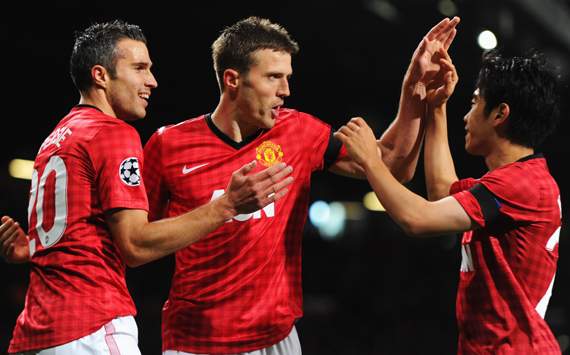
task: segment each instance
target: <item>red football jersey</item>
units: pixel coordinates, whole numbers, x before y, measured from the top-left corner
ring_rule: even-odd
[[[141,180],[142,146],[136,130],[121,120],[104,114],[94,107],[82,105],[73,108],[69,114],[61,120],[40,148],[35,160],[30,193],[29,222],[30,250],[32,254],[30,280],[23,311],[17,321],[9,349],[10,353],[46,348],[66,343],[90,334],[117,316],[135,315],[136,311],[125,282],[125,265],[105,223],[104,212],[114,208],[127,208],[148,209],[147,197]]]
[[[458,353],[465,354],[560,354],[560,347],[543,317],[552,291],[558,258],[558,241],[561,224],[561,210],[559,189],[548,169],[545,159],[539,155],[534,155],[491,171],[478,180],[469,179],[456,182],[450,190],[469,215],[482,228],[464,233],[462,243],[462,261],[456,308],[459,331]]]
[[[311,174],[336,160],[341,144],[332,138],[331,127],[312,116],[293,110],[281,109],[272,129],[258,132],[240,143],[234,142],[214,125],[209,114],[160,129],[151,137],[145,147],[145,166],[144,177],[148,192],[152,218],[160,218],[165,211],[168,216],[176,216],[206,203],[222,194],[233,172],[252,160],[257,160],[256,172],[278,162],[285,162],[293,167],[294,181],[285,197],[252,214],[237,216],[203,239],[176,253],[176,265],[168,300],[163,307],[163,348],[195,353],[239,353],[267,347],[277,343],[288,335],[296,319],[302,316],[301,259],[301,238],[307,214]]]

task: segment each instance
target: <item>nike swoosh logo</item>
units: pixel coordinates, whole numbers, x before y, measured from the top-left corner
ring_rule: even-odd
[[[204,166],[208,165],[210,163],[205,163],[203,164],[202,164],[190,167],[191,168],[187,168],[185,164],[183,168],[182,170],[182,173],[185,175],[195,170]]]

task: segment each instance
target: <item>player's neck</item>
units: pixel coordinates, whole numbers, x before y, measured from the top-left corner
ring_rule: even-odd
[[[99,93],[94,90],[89,90],[89,91],[81,93],[79,104],[82,105],[88,105],[96,107],[108,116],[117,117],[114,111],[106,99],[105,96],[101,96]]]
[[[534,149],[520,145],[508,141],[504,141],[497,145],[496,149],[492,151],[489,155],[485,157],[485,162],[489,170],[491,171],[507,164],[515,162],[527,156],[534,154]]]
[[[242,119],[238,108],[232,105],[223,104],[223,100],[220,100],[220,102],[212,114],[212,120],[216,127],[235,142],[241,143],[245,137],[247,137],[259,130],[259,128],[244,123]]]

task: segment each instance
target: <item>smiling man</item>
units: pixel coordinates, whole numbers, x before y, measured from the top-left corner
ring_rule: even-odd
[[[255,158],[261,166],[273,166],[283,161],[294,167],[295,182],[286,198],[253,213],[238,215],[201,241],[176,253],[176,266],[169,296],[163,308],[163,349],[165,354],[302,354],[294,323],[302,316],[301,260],[301,238],[307,214],[311,176],[314,171],[323,169],[350,176],[360,176],[361,168],[347,157],[339,142],[333,137],[330,125],[309,114],[283,107],[285,99],[290,95],[289,79],[293,73],[291,59],[299,47],[284,28],[266,19],[251,17],[240,21],[225,29],[212,45],[213,60],[221,95],[217,106],[213,112],[158,130],[145,146],[145,181],[151,206],[150,217],[175,216],[210,200],[224,191],[224,182],[234,167]],[[447,48],[453,39],[459,18],[443,20],[429,31],[416,50],[403,83],[399,114],[391,126],[375,144],[384,152],[384,159],[394,173],[403,180],[410,179],[415,169],[420,138],[420,119],[424,106],[426,80],[439,70],[439,64],[431,57],[442,47]]]
[[[148,223],[148,202],[141,175],[143,151],[138,132],[126,122],[144,118],[150,95],[157,83],[151,71],[151,62],[144,35],[138,26],[119,21],[94,24],[78,34],[71,57],[71,76],[80,94],[80,101],[57,125],[41,146],[35,160],[30,191],[28,236],[9,216],[3,216],[0,228],[0,255],[11,263],[30,262],[30,280],[23,311],[18,318],[8,352],[29,355],[45,355],[140,354],[138,347],[138,331],[134,317],[136,310],[125,282],[125,265],[137,266],[169,254],[194,242],[237,215],[252,212],[276,201],[287,193],[286,186],[291,183],[291,168],[283,164],[276,164],[256,174],[247,174],[257,165],[251,161],[226,177],[227,187],[216,199],[175,218]]]

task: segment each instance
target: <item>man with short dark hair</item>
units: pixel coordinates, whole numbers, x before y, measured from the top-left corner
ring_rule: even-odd
[[[373,133],[361,118],[355,118],[335,134],[345,145],[350,155],[363,165],[370,183],[387,212],[408,234],[420,236],[464,232],[461,244],[462,257],[456,309],[459,332],[458,354],[560,354],[560,348],[544,317],[554,282],[558,257],[558,243],[561,225],[560,191],[548,168],[545,158],[535,150],[553,130],[558,120],[559,102],[556,77],[547,66],[543,57],[535,54],[522,57],[508,57],[494,51],[485,54],[469,112],[464,116],[466,152],[484,157],[489,172],[479,179],[458,179],[448,145],[446,122],[446,104],[458,80],[455,68],[446,52],[442,51],[442,72],[430,84],[427,96],[428,108],[424,162],[430,202],[411,192],[394,179],[381,161],[370,154],[375,153]]]
[[[362,169],[346,155],[339,141],[333,138],[330,125],[309,114],[283,107],[284,101],[290,94],[289,79],[292,74],[291,56],[298,52],[298,45],[283,27],[266,19],[251,16],[225,28],[212,45],[212,56],[221,94],[219,103],[213,112],[159,129],[145,145],[146,170],[145,177],[151,208],[150,217],[175,216],[212,199],[224,192],[224,182],[235,167],[254,158],[264,167],[284,162],[294,167],[295,183],[286,197],[254,213],[239,215],[202,240],[176,253],[176,267],[168,299],[163,308],[163,350],[165,355],[207,354],[301,354],[301,348],[294,324],[302,315],[301,258],[301,237],[307,213],[312,172],[325,169],[348,176],[361,176]],[[448,48],[453,39],[459,18],[443,20],[426,35],[415,52],[402,86],[402,94],[398,116],[391,126],[375,144],[394,173],[404,180],[410,179],[415,169],[421,137],[420,120],[424,108],[425,85],[430,77],[439,71],[439,63],[432,58],[439,48]]]
[[[10,262],[31,262],[30,280],[24,309],[17,321],[8,352],[45,355],[140,354],[137,343],[138,332],[134,317],[136,311],[125,281],[125,264],[132,267],[154,260],[186,246],[219,227],[235,215],[252,212],[283,197],[292,179],[287,176],[292,170],[283,163],[254,174],[249,174],[257,163],[249,162],[232,174],[225,192],[191,211],[174,218],[148,223],[148,202],[141,175],[143,150],[138,133],[127,122],[144,118],[151,93],[157,83],[151,71],[151,62],[144,35],[138,26],[119,21],[94,24],[77,35],[71,58],[71,75],[80,93],[80,101],[57,125],[41,146],[35,159],[30,192],[28,237],[11,217],[3,216],[0,228],[0,255]]]

